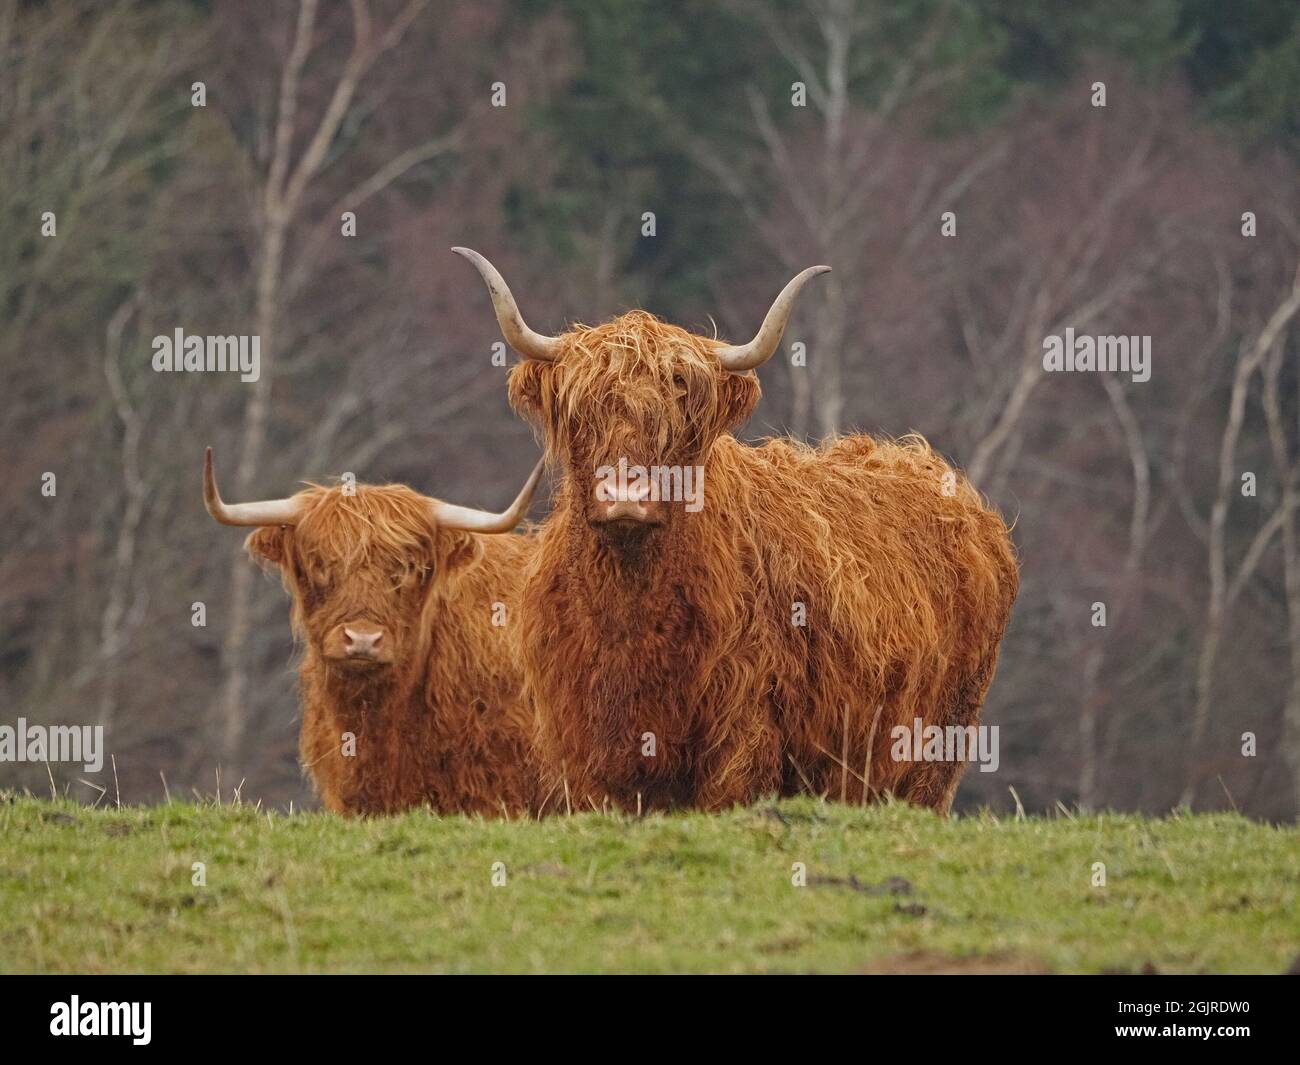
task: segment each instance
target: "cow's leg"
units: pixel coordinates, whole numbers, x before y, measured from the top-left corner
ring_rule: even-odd
[[[964,761],[916,762],[903,774],[895,788],[896,797],[913,804],[932,808],[945,816],[950,808],[961,780],[973,755],[968,751]],[[942,728],[979,726],[980,712],[992,676],[997,650],[972,673],[953,685],[950,699],[945,709],[933,723]]]
[[[328,716],[320,707],[308,705],[305,710],[299,743],[299,759],[302,770],[312,782],[315,791],[325,809],[335,813],[345,813],[341,783],[342,765],[333,737],[333,733]]]
[[[778,794],[781,789],[781,737],[773,725],[760,719],[741,720],[726,731],[700,754],[697,761],[695,797],[694,805],[699,809],[714,811],[751,802],[764,795]]]
[[[940,762],[918,762],[904,773],[898,782],[894,794],[896,798],[914,805],[930,808],[942,815],[947,814],[966,766],[964,762]]]

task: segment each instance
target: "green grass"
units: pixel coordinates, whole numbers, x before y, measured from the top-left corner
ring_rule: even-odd
[[[91,809],[68,802],[0,794],[0,970],[16,972],[479,971],[539,972],[1002,971],[1284,971],[1300,952],[1300,830],[1265,826],[1234,815],[999,819],[986,815],[947,819],[902,806],[857,809],[799,799],[716,815],[559,817],[540,823],[443,819],[424,813],[360,822],[318,813],[286,815],[216,804]],[[1092,887],[1094,862],[1106,863],[1106,887]],[[807,887],[791,884],[795,862],[806,865]],[[194,862],[206,864],[206,886],[192,885]],[[493,864],[505,863],[506,885],[492,886]]]

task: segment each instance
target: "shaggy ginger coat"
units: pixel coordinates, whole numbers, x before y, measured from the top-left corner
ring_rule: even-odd
[[[965,480],[917,436],[893,443],[863,435],[841,437],[815,449],[783,439],[746,447],[729,433],[751,413],[760,393],[756,377],[722,370],[708,341],[636,311],[599,326],[566,332],[556,362],[522,362],[511,372],[511,402],[544,432],[549,457],[566,471],[524,587],[521,647],[526,693],[535,703],[545,791],[578,806],[721,808],[767,795],[809,792],[854,802],[886,793],[946,812],[965,764],[893,761],[889,734],[895,725],[976,725],[1019,582],[1008,529]],[[704,465],[704,508],[695,514],[671,504],[665,523],[631,539],[603,531],[590,519],[596,470],[621,458],[640,465]]]
[[[527,814],[537,806],[537,775],[530,745],[531,718],[520,699],[521,675],[510,627],[516,611],[522,570],[537,544],[534,535],[482,535],[437,527],[429,514],[427,499],[404,486],[360,486],[349,496],[339,488],[312,487],[299,494],[304,514],[296,526],[258,528],[246,544],[253,557],[278,566],[293,600],[293,627],[304,648],[299,674],[302,709],[300,756],[326,808],[345,814],[388,814],[425,804],[442,813]],[[324,642],[332,628],[362,617],[380,623],[395,647],[394,662],[378,670],[352,670],[323,654]]]

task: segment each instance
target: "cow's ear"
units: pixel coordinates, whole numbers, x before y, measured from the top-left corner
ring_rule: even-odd
[[[443,531],[440,538],[442,542],[439,560],[443,574],[453,575],[477,563],[482,557],[484,549],[481,536],[459,531]]]
[[[264,526],[258,528],[247,537],[245,548],[253,559],[264,565],[284,566],[287,553],[286,538],[289,532],[286,528],[278,526]]]
[[[726,432],[746,422],[751,416],[761,395],[761,390],[757,377],[751,373],[743,374],[724,372],[719,394],[720,402],[720,423],[717,428],[719,432]]]
[[[524,360],[511,369],[508,380],[508,396],[511,407],[519,414],[535,424],[540,421],[542,405],[542,377],[549,366],[530,360]]]

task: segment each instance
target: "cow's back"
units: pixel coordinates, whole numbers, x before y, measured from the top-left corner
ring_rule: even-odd
[[[724,476],[714,480],[725,519],[746,530],[742,540],[752,587],[762,591],[756,624],[779,650],[773,660],[796,665],[773,678],[773,711],[788,742],[787,790],[806,790],[809,779],[852,794],[868,778],[874,790],[907,785],[907,767],[890,762],[888,737],[895,724],[976,724],[1018,586],[1017,568],[1007,526],[958,473],[917,436],[893,443],[855,434],[813,448],[777,439],[754,448],[721,440],[714,455]],[[950,772],[935,787],[951,790]]]

